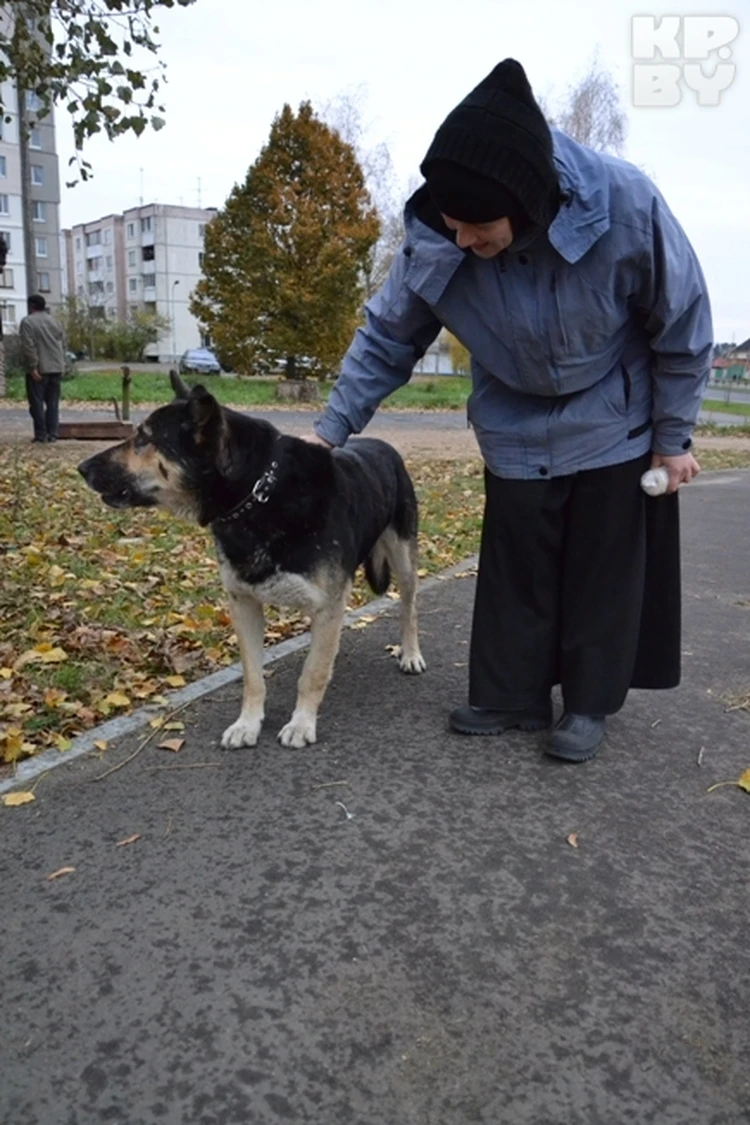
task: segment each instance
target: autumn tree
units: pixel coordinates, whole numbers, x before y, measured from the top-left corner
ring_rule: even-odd
[[[471,358],[467,348],[451,333],[446,331],[445,335],[447,339],[449,354],[450,354],[452,371],[456,374],[462,375],[469,374],[471,369]]]
[[[405,233],[403,217],[404,199],[396,178],[389,149],[385,142],[369,143],[370,126],[365,122],[366,86],[361,86],[340,93],[323,106],[321,116],[354,150],[365,177],[366,185],[379,219],[380,233],[369,254],[363,277],[366,298],[372,296],[385,281],[394,257],[404,240]]]
[[[545,99],[540,99],[540,104],[549,121],[578,142],[596,150],[620,156],[625,152],[628,124],[626,113],[622,107],[620,92],[612,74],[602,66],[597,53],[590,64],[587,71],[583,77],[569,86],[565,96],[556,108],[550,107]]]
[[[210,334],[217,352],[241,372],[258,373],[275,369],[283,360],[288,378],[324,377],[335,370],[356,328],[362,297],[362,279],[369,253],[379,234],[379,224],[352,146],[316,116],[309,102],[302,102],[296,115],[288,104],[274,120],[268,141],[242,183],[234,187],[224,207],[206,227],[202,278],[191,299],[191,311]]]
[[[155,63],[147,56],[158,56],[157,27],[153,21],[159,10],[190,6],[196,0],[18,0],[0,6],[0,83],[11,81],[16,89],[30,101],[36,120],[43,120],[55,104],[60,104],[71,116],[76,149],[79,153],[87,139],[102,131],[111,140],[129,131],[139,136],[147,127],[162,128],[164,106],[158,103],[166,65],[157,58]],[[83,180],[90,174],[90,165],[76,156]],[[138,60],[138,52],[146,52],[144,62]],[[7,111],[1,100],[0,109]]]

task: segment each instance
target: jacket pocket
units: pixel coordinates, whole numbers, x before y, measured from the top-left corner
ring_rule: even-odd
[[[629,431],[627,435],[628,440],[631,440],[641,436],[641,435],[649,430],[652,426],[652,422],[650,419],[640,425]]]
[[[623,383],[625,391],[626,409],[629,426],[627,438],[631,440],[638,438],[648,431],[652,425],[652,413],[653,407],[650,375],[647,363],[643,364],[639,363],[635,364],[622,363],[621,368]]]

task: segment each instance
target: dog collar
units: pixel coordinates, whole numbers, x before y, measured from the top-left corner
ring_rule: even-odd
[[[233,521],[239,518],[247,511],[257,503],[262,504],[267,503],[271,492],[278,479],[276,473],[279,463],[273,460],[268,468],[255,482],[248,496],[233,509],[211,521],[213,524]]]

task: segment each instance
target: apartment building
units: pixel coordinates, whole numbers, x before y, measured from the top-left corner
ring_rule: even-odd
[[[38,288],[52,308],[60,305],[62,289],[61,245],[59,212],[60,186],[53,113],[38,122],[33,115],[41,108],[35,94],[27,93],[26,102],[31,129],[28,144],[31,180],[30,191],[33,221],[32,237]],[[0,273],[0,313],[4,333],[15,332],[20,321],[27,311],[26,303],[27,295],[26,258],[23,225],[23,202],[17,94],[10,82],[1,85],[4,113],[0,115],[0,232],[8,248],[6,267]]]
[[[110,318],[125,319],[135,310],[142,309],[162,315],[170,322],[170,328],[146,354],[147,358],[164,362],[175,362],[187,349],[199,347],[203,341],[200,327],[189,311],[190,296],[201,276],[205,226],[216,213],[216,208],[196,208],[153,203],[128,209],[121,215],[112,215],[74,227],[65,233],[68,289]]]

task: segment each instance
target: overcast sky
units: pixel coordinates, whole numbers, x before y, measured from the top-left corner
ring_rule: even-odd
[[[584,73],[595,51],[619,84],[630,124],[626,157],[651,173],[695,246],[707,276],[713,300],[716,340],[743,340],[750,336],[750,10],[749,0],[679,0],[664,8],[639,0],[375,0],[365,4],[355,0],[197,0],[191,8],[160,12],[162,56],[168,67],[165,128],[137,139],[94,140],[83,153],[94,165],[94,180],[63,191],[62,222],[65,227],[137,205],[140,201],[221,207],[233,185],[242,179],[267,138],[272,120],[286,101],[295,107],[306,98],[319,108],[342,94],[355,93],[363,100],[368,145],[386,144],[404,195],[440,121],[498,61],[511,55],[523,63],[535,92],[552,100]],[[631,17],[665,14],[731,16],[739,22],[740,35],[725,51],[724,63],[736,67],[734,79],[716,106],[700,105],[695,93],[684,86],[679,106],[634,107]],[[63,109],[57,115],[62,180],[73,148],[72,135]]]

